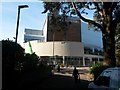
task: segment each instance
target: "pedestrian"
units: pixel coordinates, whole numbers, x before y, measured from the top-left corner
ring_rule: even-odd
[[[58,63],[58,69],[57,67],[59,73],[60,71],[60,65]]]
[[[77,83],[78,81],[78,79],[80,79],[78,71],[76,68],[77,67],[74,67],[73,74],[72,75],[74,79],[74,82]]]

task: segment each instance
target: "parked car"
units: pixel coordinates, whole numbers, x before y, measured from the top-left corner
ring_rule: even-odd
[[[88,86],[89,89],[96,90],[120,90],[120,67],[115,67],[113,68],[108,68],[101,73],[99,77],[95,80],[93,81],[95,82],[91,82]]]

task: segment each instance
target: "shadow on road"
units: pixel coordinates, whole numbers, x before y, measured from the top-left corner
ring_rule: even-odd
[[[39,89],[61,89],[59,88],[67,90],[70,88],[72,88],[76,90],[76,89],[80,89],[84,90],[87,89],[88,85],[90,82],[91,81],[84,80],[80,80],[80,82],[76,83],[74,83],[74,79],[70,76],[62,75],[56,75],[56,74],[51,77],[43,81],[40,81],[34,82],[21,88],[22,89],[26,89],[24,88],[29,89],[35,89],[33,90],[37,89],[41,90]]]

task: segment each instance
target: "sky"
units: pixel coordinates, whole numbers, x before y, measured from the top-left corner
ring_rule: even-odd
[[[2,9],[0,9],[0,21],[2,18],[2,22],[1,20],[0,25],[2,25],[2,28],[0,30],[1,35],[0,36],[0,40],[4,40],[3,39],[5,40],[9,38],[11,40],[15,41],[15,39],[13,37],[17,36],[16,35],[17,17],[18,9],[19,4],[20,5],[27,5],[30,7],[28,8],[24,8],[20,9],[20,19],[19,23],[18,36],[18,43],[21,43],[19,44],[23,43],[24,37],[24,32],[25,28],[32,29],[42,30],[43,26],[46,16],[46,14],[42,14],[43,9],[44,10],[42,2],[1,2],[0,5],[1,8],[2,6]]]
[[[24,32],[25,28],[29,29],[33,29],[42,30],[47,14],[42,14],[42,11],[44,11],[43,3],[42,2],[37,0],[36,2],[31,2],[27,1],[21,2],[22,0],[21,1],[17,0],[16,1],[12,0],[8,1],[10,0],[2,0],[2,2],[0,2],[0,25],[2,25],[2,27],[0,27],[0,40],[5,40],[9,38],[9,40],[11,40],[15,41],[16,40],[12,37],[16,37],[16,32],[17,20],[18,6],[21,5],[27,5],[30,7],[28,8],[24,8],[20,10],[20,19],[19,24],[18,35],[18,39],[17,39],[19,44],[22,44],[24,40]],[[93,14],[88,14],[90,15],[83,15],[86,17],[92,19]],[[88,12],[91,13],[93,12]]]

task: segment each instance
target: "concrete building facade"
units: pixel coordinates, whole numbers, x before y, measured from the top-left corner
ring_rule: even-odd
[[[31,45],[33,50],[37,55],[46,60],[48,64],[54,64],[54,65],[58,64],[62,64],[65,66],[90,66],[95,63],[103,61],[102,41],[102,40],[100,32],[96,32],[89,30],[88,31],[88,27],[87,23],[81,22],[78,17],[77,19],[76,17],[72,18],[70,17],[66,19],[68,20],[66,21],[71,22],[70,26],[67,28],[66,33],[63,31],[58,31],[54,30],[54,32],[48,30],[49,26],[49,17],[47,17],[45,21],[45,23],[42,32],[43,32],[40,37],[42,38],[43,36],[43,42],[37,42],[39,41],[38,39],[34,40],[29,40],[31,41]],[[28,48],[27,50],[28,44],[29,43],[25,43],[25,49],[27,53]],[[26,36],[26,32],[25,35],[23,36]],[[34,30],[33,31],[34,33]],[[32,35],[31,36],[32,38]],[[95,40],[96,39],[98,40]]]

